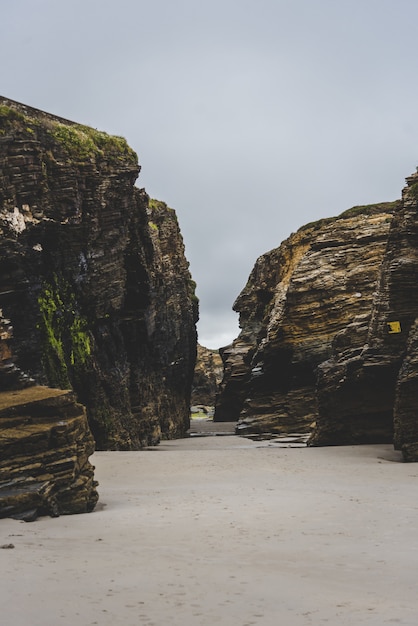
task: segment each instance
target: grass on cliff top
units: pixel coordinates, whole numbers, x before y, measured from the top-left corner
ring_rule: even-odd
[[[78,124],[67,124],[49,119],[41,121],[35,117],[26,115],[14,108],[1,104],[0,111],[0,133],[7,129],[16,129],[34,134],[36,128],[46,126],[50,135],[63,146],[70,158],[79,161],[83,161],[98,157],[103,157],[115,164],[121,164],[126,163],[134,165],[138,165],[138,158],[136,153],[128,144],[125,138],[108,134],[90,127]]]
[[[50,133],[57,141],[63,145],[71,158],[78,160],[87,160],[93,157],[104,157],[115,163],[120,163],[127,162],[134,165],[138,163],[137,155],[128,144],[126,140],[122,137],[110,135],[87,126],[79,125],[68,125],[59,123],[55,123]]]
[[[154,230],[159,228],[166,218],[170,218],[176,222],[178,222],[177,217],[175,210],[171,208],[164,202],[156,199],[148,198],[148,207],[152,222],[148,222]]]
[[[23,120],[26,118],[23,114],[16,110],[6,105],[2,104],[1,106],[0,104],[0,118],[10,120]]]
[[[3,104],[0,104],[0,135],[4,135],[8,131],[19,130],[30,136],[34,134],[33,125],[33,120],[19,111],[13,108]]]
[[[170,207],[164,202],[156,199],[150,198],[149,197],[148,205],[150,210],[156,210],[160,209],[166,212],[171,216],[169,217],[176,217],[176,215],[175,210]]]
[[[389,202],[384,202],[367,205],[358,205],[346,210],[337,216],[325,218],[305,224],[297,230],[300,232],[310,229],[316,230],[329,223],[331,223],[338,219],[349,219],[349,218],[361,215],[373,215],[381,213],[391,213],[401,206],[401,199]]]

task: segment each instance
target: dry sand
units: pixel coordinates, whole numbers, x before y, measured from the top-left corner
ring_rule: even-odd
[[[0,621],[3,626],[140,626],[225,626],[386,625],[418,625],[418,509],[417,488],[418,466],[401,463],[399,455],[386,445],[311,449],[278,448],[275,444],[223,436],[165,442],[156,449],[140,452],[99,452],[93,456],[101,497],[97,510],[91,514],[38,520],[34,523],[0,520],[0,544],[14,543],[15,549],[0,549],[2,579]]]

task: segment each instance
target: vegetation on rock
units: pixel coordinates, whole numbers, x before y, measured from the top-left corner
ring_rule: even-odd
[[[38,300],[40,315],[39,329],[43,338],[43,359],[46,371],[51,385],[62,389],[71,388],[71,370],[78,370],[85,365],[91,353],[91,340],[89,335],[87,321],[78,311],[75,296],[73,291],[65,280],[55,274],[52,283],[45,282]]]
[[[400,207],[401,203],[401,200],[394,200],[396,201],[376,203],[367,205],[358,205],[344,211],[337,216],[333,217],[323,218],[306,224],[299,228],[297,232],[302,232],[310,229],[317,230],[328,224],[340,219],[348,219],[362,215],[367,216],[382,213],[391,213]]]
[[[114,136],[108,134],[86,126],[76,124],[68,125],[56,123],[50,132],[54,139],[64,146],[70,158],[81,161],[91,158],[104,157],[111,162],[126,161],[137,164],[137,155],[129,146],[124,137]]]

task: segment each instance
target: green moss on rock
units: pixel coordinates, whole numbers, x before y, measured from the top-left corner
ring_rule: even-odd
[[[65,358],[62,338],[63,332],[61,320],[61,312],[63,309],[63,303],[59,295],[51,285],[45,284],[38,301],[41,318],[39,325],[42,337],[42,347],[43,351],[42,358],[48,381],[51,386],[64,389],[71,388],[68,374],[68,370]]]
[[[13,121],[17,120],[22,121],[26,119],[24,115],[20,112],[15,109],[3,104],[1,105],[0,106],[0,118],[3,122],[4,120]]]
[[[54,274],[53,282],[44,284],[38,299],[40,315],[40,321],[38,326],[42,336],[43,352],[43,362],[49,384],[59,388],[71,388],[71,378],[79,372],[86,365],[91,353],[91,341],[86,319],[78,311],[74,294],[66,281]]]

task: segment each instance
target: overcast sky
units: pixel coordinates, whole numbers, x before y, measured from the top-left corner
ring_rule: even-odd
[[[210,348],[228,344],[238,333],[237,315],[230,310],[259,255],[273,248],[306,222],[336,214],[354,205],[398,199],[406,177],[418,166],[418,0],[0,0],[0,94],[107,132],[125,136],[138,154],[142,169],[137,185],[176,210],[200,301],[199,341]]]

